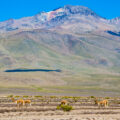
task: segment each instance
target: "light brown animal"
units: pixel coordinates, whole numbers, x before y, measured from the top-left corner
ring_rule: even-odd
[[[62,100],[60,105],[68,105],[70,103],[66,100]]]
[[[11,98],[12,101],[16,103],[18,108],[25,106],[23,105],[25,104],[23,99],[16,100],[13,98]]]
[[[97,104],[100,108],[100,106],[108,107],[108,100],[104,100],[100,101],[96,100],[94,101],[96,105]]]
[[[31,100],[24,100],[24,104],[27,108],[28,105],[31,106]]]

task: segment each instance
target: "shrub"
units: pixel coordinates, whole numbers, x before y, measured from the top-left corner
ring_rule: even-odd
[[[110,97],[105,97],[105,99],[110,99]]]
[[[68,96],[63,96],[62,99],[68,99],[70,97]]]
[[[28,98],[30,96],[23,96],[23,98]]]
[[[78,102],[79,98],[74,97],[74,99],[73,97],[74,102]]]
[[[33,96],[36,98],[41,98],[43,96]]]
[[[61,108],[61,106],[59,104],[57,107],[57,110],[60,110]]]
[[[15,98],[19,98],[21,96],[14,96]]]
[[[72,106],[68,105],[61,105],[61,109],[64,111],[71,111],[73,109]]]
[[[61,110],[65,111],[70,111],[74,108],[72,106],[68,105],[59,105],[58,107],[57,105],[57,110],[63,109]]]
[[[11,98],[15,95],[9,95],[6,97]]]
[[[50,98],[57,98],[57,96],[50,96]]]
[[[95,96],[90,96],[90,98],[95,98]]]

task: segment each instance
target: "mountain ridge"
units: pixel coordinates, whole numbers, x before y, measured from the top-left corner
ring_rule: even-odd
[[[46,67],[48,66],[57,69],[61,68],[64,69],[64,64],[66,64],[67,60],[73,61],[72,56],[78,57],[80,61],[78,66],[74,66],[75,70],[79,65],[85,64],[85,66],[98,67],[103,67],[107,68],[118,67],[120,63],[118,60],[119,56],[119,48],[120,50],[119,42],[120,30],[119,26],[97,15],[87,7],[79,6],[72,6],[68,5],[61,8],[61,7],[50,12],[42,12],[32,17],[22,18],[19,20],[10,19],[10,20],[0,23],[0,30],[2,34],[0,34],[0,57],[1,55],[0,62],[1,62],[0,66],[1,68],[28,67],[30,63],[31,67],[39,67],[42,65]],[[68,62],[66,67],[69,68]],[[106,42],[108,44],[103,44]],[[53,60],[54,62],[50,61]]]
[[[94,12],[90,9],[87,7],[81,6],[77,6],[67,5],[63,7],[61,7],[52,11],[46,12],[41,12],[33,16],[29,17],[24,17],[16,20],[14,19],[10,19],[6,21],[0,22],[0,32],[4,32],[18,30],[22,29],[23,30],[28,29],[26,30],[33,29],[48,29],[60,26],[61,25],[67,21],[69,20],[71,23],[71,21],[75,21],[79,22],[79,20],[85,19],[91,20],[92,19],[93,21],[94,22],[98,22],[103,21],[108,24],[112,24],[114,26],[116,25],[115,22],[111,22],[114,20],[108,20],[102,17],[101,17]],[[82,21],[84,22],[86,20]],[[79,17],[78,19],[76,18]],[[71,18],[72,16],[72,20]]]

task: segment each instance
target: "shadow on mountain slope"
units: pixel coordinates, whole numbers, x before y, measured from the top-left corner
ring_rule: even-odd
[[[59,69],[54,70],[46,69],[14,69],[12,70],[5,70],[5,72],[39,72],[37,71],[44,72],[61,72],[61,70]]]

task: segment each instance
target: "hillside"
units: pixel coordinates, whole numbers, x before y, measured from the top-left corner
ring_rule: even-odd
[[[79,6],[74,6],[68,5],[49,12],[41,12],[35,16],[22,18],[17,20],[11,19],[7,21],[0,22],[0,68],[3,75],[1,75],[1,86],[4,86],[7,80],[8,85],[19,86],[25,86],[24,81],[28,87],[33,85],[37,86],[39,85],[44,86],[48,88],[48,83],[55,87],[54,90],[56,89],[56,84],[63,90],[63,85],[69,87],[64,89],[67,90],[72,89],[78,91],[83,88],[92,90],[96,89],[102,91],[111,89],[118,90],[119,86],[120,58],[120,30],[119,17],[111,20],[108,20],[98,15],[87,7]],[[7,79],[9,77],[8,73],[4,73],[2,72],[8,69],[19,69],[17,68],[36,69],[50,69],[52,70],[59,69],[63,71],[60,73],[54,73],[58,75],[47,73],[40,73],[41,77],[35,72],[31,78],[30,73],[26,73],[26,76],[18,78],[18,73],[11,73],[10,79],[14,83],[9,84],[10,80]],[[48,78],[44,77],[47,74]],[[37,76],[36,80],[34,75]],[[39,82],[43,80],[45,82]],[[57,78],[58,81],[56,81],[56,76]],[[48,79],[50,75],[50,80]],[[15,79],[17,78],[19,82]]]

